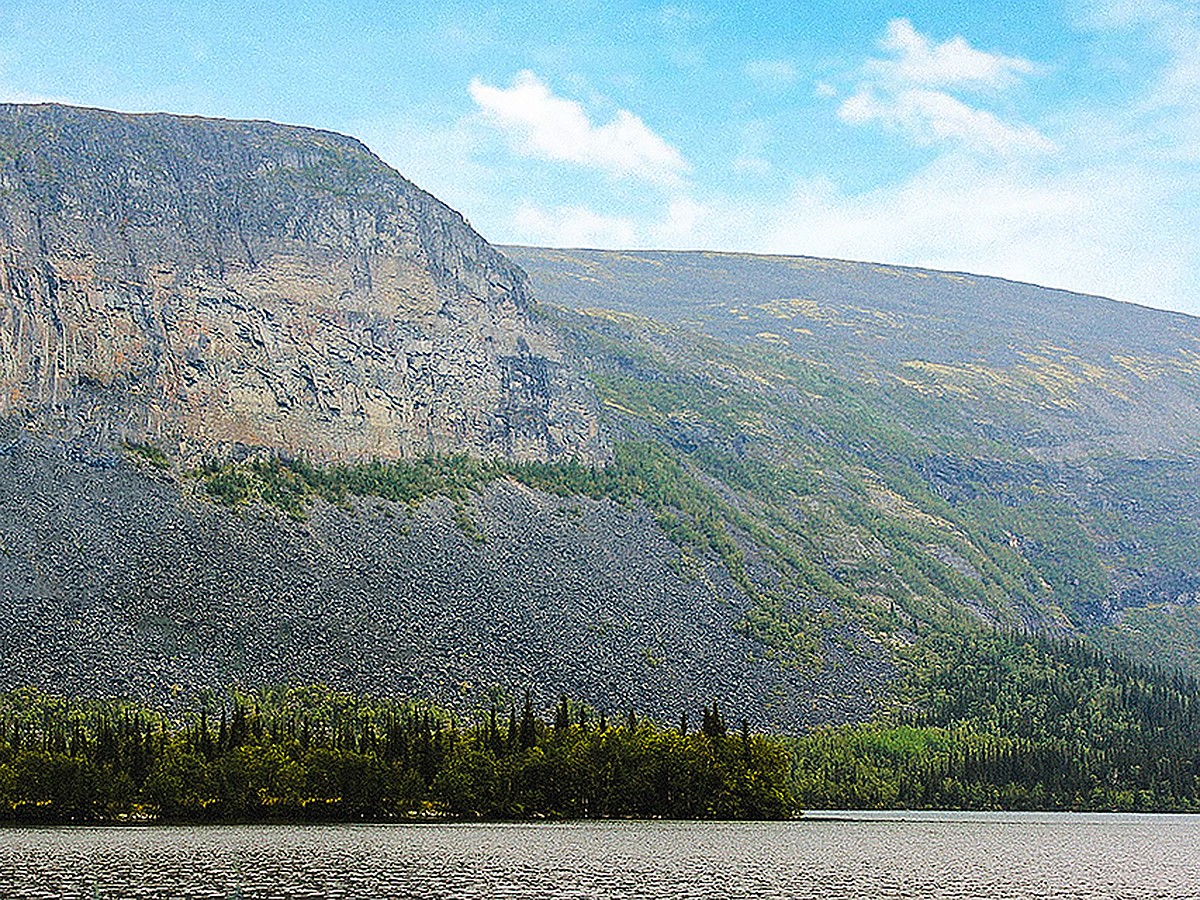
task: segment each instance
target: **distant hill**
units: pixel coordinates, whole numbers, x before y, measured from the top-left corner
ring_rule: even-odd
[[[699,330],[723,340],[772,346],[834,366],[840,373],[859,379],[880,379],[953,402],[977,419],[980,432],[995,432],[1041,458],[1071,458],[1112,451],[1131,456],[1194,449],[1200,432],[1200,318],[989,277],[838,260],[704,252],[621,252],[503,247],[505,253],[529,272],[539,299],[570,308],[616,309]]]

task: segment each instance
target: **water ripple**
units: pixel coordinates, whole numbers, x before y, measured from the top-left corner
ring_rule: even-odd
[[[1200,895],[1199,819],[1180,816],[1134,816],[890,814],[886,816],[819,817],[788,823],[615,822],[546,824],[217,827],[131,827],[0,830],[0,898],[7,900],[256,900],[452,900],[550,898],[729,898],[733,900],[871,900],[875,898],[1061,900],[1190,900]]]

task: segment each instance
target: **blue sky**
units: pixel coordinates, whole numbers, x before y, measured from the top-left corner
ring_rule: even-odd
[[[225,3],[9,2],[0,7],[0,101],[55,100],[134,111],[153,110],[301,123],[354,134],[414,181],[457,208],[492,241],[567,246],[696,248],[821,255],[978,272],[1200,313],[1200,5],[1194,0],[1039,0],[1008,6],[954,2],[862,3],[508,3]]]

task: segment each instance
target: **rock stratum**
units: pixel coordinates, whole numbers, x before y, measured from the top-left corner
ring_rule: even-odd
[[[146,440],[190,452],[255,445],[329,459],[409,456],[447,450],[522,458],[603,455],[590,393],[564,363],[555,339],[531,319],[531,297],[524,274],[472,230],[460,215],[414,186],[351,138],[299,127],[161,115],[132,115],[51,105],[0,105],[0,416],[17,416],[35,428],[102,447],[125,440]]]

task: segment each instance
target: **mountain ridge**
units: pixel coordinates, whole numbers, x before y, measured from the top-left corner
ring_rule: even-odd
[[[988,277],[848,261],[700,251],[569,251],[512,247],[506,251],[530,273],[541,299],[568,308],[604,308],[644,315],[702,331],[720,339],[775,344],[830,365],[852,377],[870,376],[906,384],[915,390],[960,399],[981,419],[1003,413],[1005,437],[1046,458],[1072,458],[1096,453],[1098,446],[1126,453],[1132,445],[1149,454],[1191,447],[1200,433],[1200,320],[1185,314]],[[1155,430],[1138,428],[1142,421],[1154,421]],[[1022,422],[1025,435],[1012,425]]]
[[[653,246],[641,248],[572,245],[551,247],[536,244],[499,242],[494,245],[501,251],[512,251],[518,255],[523,253],[610,254],[625,256],[636,256],[640,254],[659,255],[746,258],[778,262],[786,262],[791,260],[829,263],[850,266],[866,266],[933,275],[985,280],[1033,288],[1043,291],[1118,304],[1195,319],[1200,315],[1134,301],[1004,276],[950,268],[943,269],[912,264],[893,263],[862,258],[838,257],[823,257],[801,253],[779,253],[733,250],[718,250],[697,248],[673,249],[663,246]]]
[[[861,720],[902,700],[892,690],[954,665],[981,635],[1008,630],[1074,635],[1148,659],[1200,666],[1190,638],[1199,631],[1200,468],[1189,461],[1200,442],[1200,323],[1185,316],[993,279],[803,256],[492,248],[461,219],[347,138],[283,126],[0,106],[0,535],[0,614],[7,622],[0,686],[55,683],[50,658],[74,691],[195,692],[293,675],[346,687],[459,695],[466,707],[527,686],[610,710],[629,703],[668,717],[719,696],[752,722],[787,729]],[[512,463],[476,477],[479,459]]]

